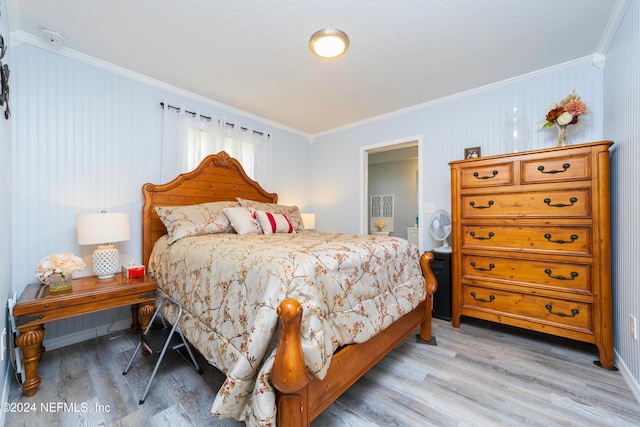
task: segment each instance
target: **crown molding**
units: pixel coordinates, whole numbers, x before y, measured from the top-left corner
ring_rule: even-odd
[[[597,48],[595,54],[598,54],[602,56],[606,55],[606,53],[623,19],[631,0],[617,0],[612,11]]]
[[[563,63],[525,74],[458,93],[388,113],[366,119],[309,136],[311,143],[315,142],[317,138],[351,129],[375,122],[381,121],[441,104],[450,102],[457,99],[495,89],[497,88],[526,80],[546,74],[555,72],[582,64],[597,64],[597,59],[592,55]]]
[[[228,111],[259,122],[267,126],[274,127],[309,139],[309,134],[300,131],[251,113],[236,108],[212,99],[202,96],[136,72],[79,52],[61,45],[53,45],[47,42],[45,39],[23,31],[16,31],[10,33],[11,48],[14,49],[25,43],[68,57],[75,60],[148,85],[182,96],[187,97],[210,106]]]

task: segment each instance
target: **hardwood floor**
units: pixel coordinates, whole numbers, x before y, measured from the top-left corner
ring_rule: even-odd
[[[470,319],[463,321],[460,330],[453,329],[449,323],[435,318],[433,330],[438,342],[436,347],[416,343],[413,336],[409,337],[315,420],[313,426],[532,426],[640,426],[640,406],[619,373],[597,367],[591,362],[598,357],[594,346]],[[36,396],[29,398],[22,395],[19,384],[14,380],[11,385],[9,402],[36,404],[34,413],[6,413],[6,426],[212,426],[235,426],[244,424],[233,420],[216,420],[208,411],[224,376],[199,357],[205,374],[200,376],[181,358],[172,352],[166,356],[143,405],[138,404],[156,360],[138,356],[127,376],[121,374],[139,339],[129,332],[120,332],[45,353],[40,366],[42,383]],[[57,405],[65,402],[70,412]]]

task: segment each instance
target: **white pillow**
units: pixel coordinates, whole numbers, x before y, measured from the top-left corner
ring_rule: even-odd
[[[289,218],[284,214],[280,214],[267,212],[258,210],[257,215],[261,227],[264,234],[285,233],[295,233],[295,230]]]
[[[263,232],[256,214],[256,210],[252,208],[236,207],[232,208],[228,208],[222,209],[226,217],[227,217],[236,233],[241,235],[250,234],[258,234]]]

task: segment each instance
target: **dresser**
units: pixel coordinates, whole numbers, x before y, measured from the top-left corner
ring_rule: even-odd
[[[595,344],[599,352],[599,364],[606,368],[614,369],[610,256],[609,148],[613,143],[608,141],[451,162],[452,218],[452,325],[459,328],[462,315]]]

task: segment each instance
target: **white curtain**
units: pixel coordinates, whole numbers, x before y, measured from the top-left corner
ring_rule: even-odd
[[[247,175],[259,183],[266,191],[273,191],[273,144],[271,135],[255,132],[251,129],[238,123],[229,124],[224,118],[212,117],[208,119],[201,117],[200,112],[189,113],[182,107],[177,112],[169,108],[168,103],[164,102],[163,148],[161,182],[168,182],[179,174],[191,171],[200,164],[201,160],[208,155],[224,151],[241,163]]]

